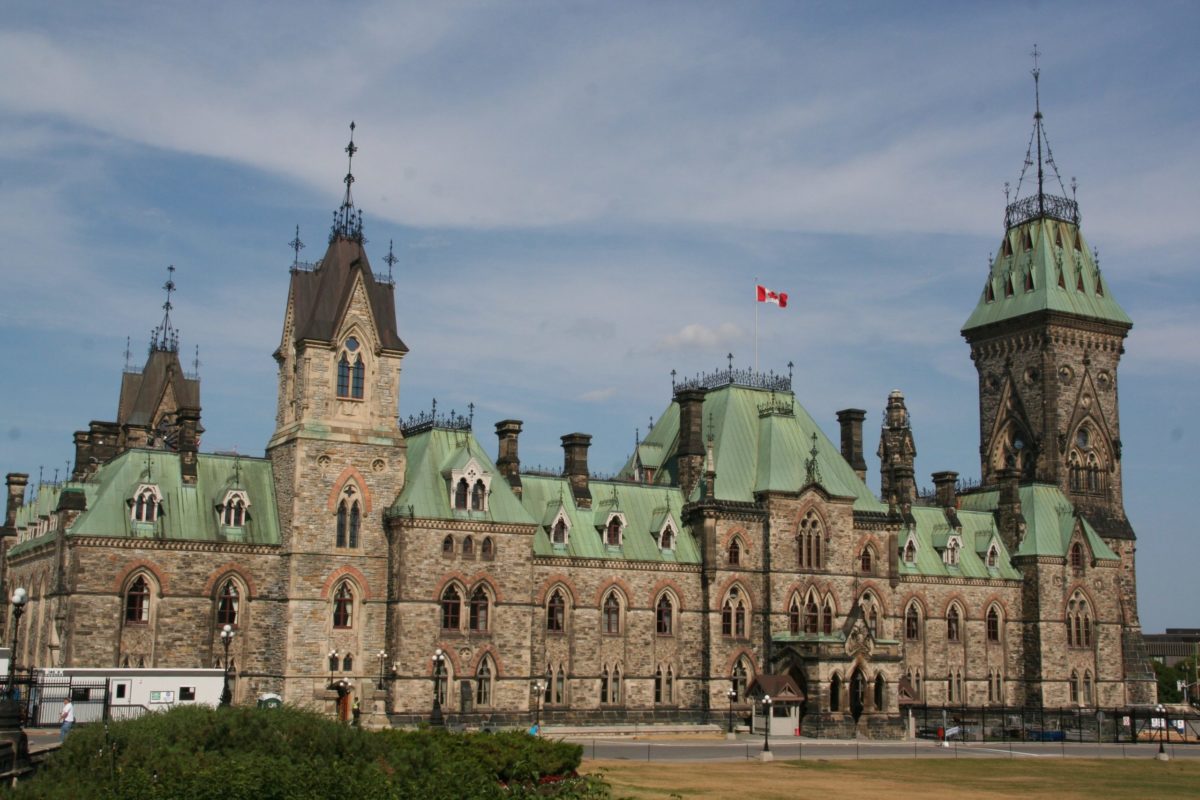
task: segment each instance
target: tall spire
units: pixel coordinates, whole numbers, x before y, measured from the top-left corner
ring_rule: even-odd
[[[346,189],[342,204],[335,213],[330,235],[330,244],[341,237],[362,243],[366,241],[362,233],[362,211],[354,209],[351,187],[355,180],[352,171],[352,160],[358,149],[354,142],[353,137],[356,126],[353,120],[350,124],[351,137],[345,151],[348,155],[348,169],[344,181]]]
[[[170,313],[173,308],[170,297],[176,288],[173,278],[175,267],[171,264],[168,268],[168,281],[162,286],[166,293],[166,299],[162,306],[164,313],[163,319],[152,332],[150,351],[178,351],[178,331],[174,327],[170,319]]]
[[[1012,201],[1006,205],[1005,224],[1006,230],[1034,218],[1049,217],[1077,224],[1080,220],[1078,206],[1073,196],[1069,199],[1057,168],[1044,126],[1044,118],[1040,108],[1040,52],[1035,44],[1031,55],[1035,64],[1031,72],[1035,85],[1035,105],[1034,124],[1022,169]],[[1037,192],[1024,198],[1021,197],[1021,187],[1028,169],[1036,164],[1037,170]],[[1047,194],[1045,190],[1045,166],[1050,166],[1060,189],[1061,195]],[[1005,187],[1006,203],[1008,199],[1008,183]],[[1036,148],[1036,161],[1033,155]]]

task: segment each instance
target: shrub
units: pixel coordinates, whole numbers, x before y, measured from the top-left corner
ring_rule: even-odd
[[[211,708],[192,706],[122,722],[78,727],[33,779],[17,787],[15,797],[89,800],[93,798],[205,800],[324,800],[331,797],[386,798],[607,798],[607,787],[599,780],[573,777],[583,752],[578,746],[534,738],[524,734],[454,734],[443,731],[370,731],[347,726],[322,716],[297,709]]]

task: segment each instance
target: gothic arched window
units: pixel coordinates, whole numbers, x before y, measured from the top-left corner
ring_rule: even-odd
[[[831,600],[827,598],[823,609],[822,618],[822,632],[826,635],[831,635],[833,626],[833,608]]]
[[[478,632],[487,631],[489,627],[489,608],[490,600],[488,595],[482,587],[477,587],[472,594],[470,601],[469,616],[469,629]]]
[[[345,342],[343,351],[338,361],[337,382],[337,397],[343,399],[362,399],[364,395],[365,369],[358,340],[351,335]]]
[[[792,601],[789,608],[789,633],[793,635],[799,634],[801,630],[801,611],[799,598],[793,597]]]
[[[806,634],[817,634],[819,629],[819,611],[816,598],[810,595],[806,603],[805,608],[804,630]]]
[[[948,611],[946,619],[947,629],[947,641],[952,642],[959,642],[961,634],[960,631],[960,613],[957,605],[952,605]]]
[[[560,517],[555,523],[552,530],[552,542],[557,545],[563,545],[567,544],[567,537],[568,531],[565,519]]]
[[[552,632],[561,632],[565,630],[565,617],[566,605],[564,596],[560,589],[555,589],[551,594],[547,604],[546,630]]]
[[[656,633],[661,636],[666,636],[673,635],[673,627],[674,607],[670,595],[665,593],[660,596],[656,605]]]
[[[481,660],[476,672],[476,693],[475,702],[477,706],[486,707],[491,705],[492,699],[492,689],[493,671],[490,657],[486,656]]]
[[[603,622],[602,631],[606,634],[619,634],[621,631],[621,603],[615,591],[610,591],[606,596],[603,602],[602,610],[603,614]]]
[[[333,612],[333,627],[343,629],[352,628],[354,596],[348,581],[343,581],[337,588],[334,595]]]
[[[872,573],[874,562],[874,556],[872,548],[869,546],[865,546],[860,555],[860,570],[864,573]]]
[[[469,485],[466,479],[462,478],[457,482],[455,493],[455,510],[467,510],[468,506],[469,489]]]
[[[461,610],[462,598],[455,586],[448,586],[443,591],[440,602],[441,610],[441,630],[456,631],[461,628]]]
[[[917,604],[914,602],[908,606],[905,616],[905,638],[911,641],[920,640],[920,614]]]
[[[622,527],[620,517],[614,515],[608,522],[606,529],[606,545],[611,546],[620,546],[622,541]]]
[[[743,702],[747,699],[747,690],[749,679],[750,670],[746,661],[745,657],[740,657],[734,665],[731,678],[732,688],[735,694],[734,699],[735,702]]]
[[[150,611],[150,586],[144,575],[139,575],[128,588],[125,598],[125,622],[130,623],[148,623]]]
[[[482,542],[481,547],[481,557],[485,560],[493,560],[495,556],[495,547],[493,539],[490,537],[485,537]]]
[[[987,640],[990,642],[999,642],[1000,638],[1000,615],[995,605],[993,605],[988,610],[986,618],[986,626]]]
[[[471,510],[480,511],[484,509],[485,491],[483,480],[476,481],[471,491]]]
[[[729,544],[727,555],[727,562],[729,566],[739,566],[740,564],[741,548],[739,540],[735,537]]]
[[[218,595],[217,616],[217,626],[230,625],[236,627],[238,624],[240,595],[236,583],[232,580],[227,580],[222,586]]]

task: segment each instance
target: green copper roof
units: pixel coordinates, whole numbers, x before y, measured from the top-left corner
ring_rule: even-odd
[[[1005,233],[976,307],[964,325],[963,332],[1037,312],[1053,311],[1130,326],[1132,321],[1114,298],[1077,225],[1046,217],[1040,217],[1012,227]]]
[[[1056,486],[1045,484],[1032,484],[1019,487],[1021,508],[1026,525],[1026,533],[1015,556],[1045,555],[1062,557],[1066,555],[1077,518],[1072,504]],[[965,494],[961,496],[961,508],[979,511],[990,511],[995,509],[998,499],[998,490]],[[1097,560],[1114,560],[1118,558],[1102,540],[1085,518],[1078,518],[1093,555]]]
[[[911,509],[915,524],[901,529],[897,542],[900,550],[899,573],[926,576],[955,576],[971,578],[988,578],[1019,579],[1020,575],[1012,565],[1009,555],[996,531],[993,514],[959,510],[956,515],[960,528],[953,530],[943,508],[915,506]],[[943,556],[952,535],[958,535],[961,540],[957,564],[947,564]],[[916,544],[916,557],[913,563],[906,562],[902,556],[910,537]],[[987,550],[994,541],[998,549],[997,566],[987,566]]]
[[[590,480],[589,487],[593,502],[592,509],[583,509],[575,505],[566,477],[522,475],[522,504],[542,523],[534,538],[534,553],[540,556],[566,556],[700,564],[699,548],[690,531],[681,525],[682,495],[678,488],[625,482]],[[606,545],[602,537],[604,527],[613,511],[622,514],[626,522],[621,545],[617,548]],[[570,525],[566,547],[552,544],[548,533],[561,505]],[[656,538],[668,518],[675,533],[674,548],[667,550],[661,549]]]
[[[67,531],[67,536],[104,536],[186,541],[238,542],[275,545],[280,541],[271,463],[263,459],[207,454],[197,456],[197,482],[193,485],[184,485],[181,479],[179,453],[157,450],[131,450],[102,465],[87,481],[42,490],[34,507],[23,509],[17,526],[27,525],[35,514],[52,510],[62,492],[82,490],[86,499],[86,508]],[[138,523],[131,519],[130,501],[143,484],[156,486],[162,497],[162,513],[154,523]],[[221,526],[217,509],[230,489],[239,489],[245,492],[249,502],[248,520],[239,529]],[[33,540],[15,545],[10,552],[15,555],[34,544]]]
[[[488,522],[534,525],[538,522],[527,513],[494,463],[477,441],[471,431],[433,428],[408,437],[404,488],[389,510],[388,514],[423,518],[476,520]],[[449,474],[451,470],[464,468],[474,457],[481,470],[492,475],[486,511],[457,510],[452,508]]]
[[[814,444],[812,437],[816,433],[816,470],[819,484],[832,495],[854,497],[854,508],[861,510],[886,510],[842,456],[839,447],[829,440],[791,392],[775,392],[735,385],[708,390],[703,403],[704,435],[712,436],[717,500],[752,502],[756,493],[770,491],[795,492],[808,483],[807,462]],[[654,477],[654,484],[668,484],[676,479],[679,425],[679,405],[674,401],[656,422],[642,446],[659,445],[665,454],[661,469]],[[633,476],[635,465],[632,457],[620,473],[624,477]]]

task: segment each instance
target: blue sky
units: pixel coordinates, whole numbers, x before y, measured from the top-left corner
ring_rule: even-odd
[[[492,423],[511,416],[524,420],[522,463],[561,466],[561,434],[592,432],[591,468],[613,473],[670,399],[670,375],[754,363],[754,280],[790,294],[789,308],[760,314],[759,365],[779,372],[796,363],[796,395],[833,436],[837,408],[868,408],[867,449],[873,454],[887,392],[901,387],[913,412],[920,476],[945,468],[978,477],[977,383],[960,328],[975,303],[1003,229],[1004,183],[1019,177],[1033,112],[1030,48],[1040,46],[1045,122],[1064,181],[1077,176],[1083,223],[1113,292],[1135,321],[1120,372],[1127,510],[1138,532],[1141,611],[1146,630],[1195,624],[1200,541],[1188,520],[1196,483],[1194,410],[1200,391],[1200,284],[1195,267],[1200,189],[1200,57],[1193,41],[1200,15],[1193,3],[850,4],[832,3],[57,3],[9,1],[0,24],[0,331],[10,356],[0,400],[0,470],[52,474],[72,457],[71,431],[114,415],[127,335],[138,364],[160,315],[166,265],[177,266],[176,320],[187,362],[200,346],[206,448],[261,454],[274,424],[276,349],[292,255],[287,245],[299,223],[307,259],[319,258],[340,193],[349,120],[357,121],[356,191],[376,272],[394,239],[398,327],[410,349],[401,384],[400,415],[476,404],[476,434],[493,447]]]

